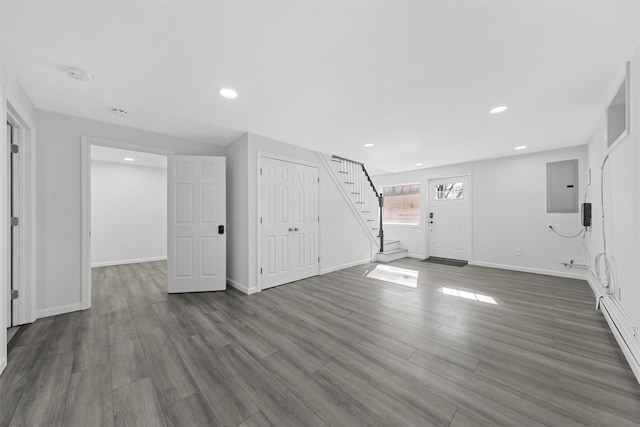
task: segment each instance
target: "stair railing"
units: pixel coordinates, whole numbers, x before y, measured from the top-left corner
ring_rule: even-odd
[[[383,209],[384,201],[383,194],[378,192],[368,173],[364,164],[356,161],[333,155],[332,160],[340,163],[340,173],[346,174],[345,182],[351,185],[351,193],[356,196],[356,203],[360,205],[360,210],[364,213],[369,213],[369,221],[375,221],[375,211],[374,207],[377,205],[379,213],[378,226],[379,249],[380,253],[384,251]]]

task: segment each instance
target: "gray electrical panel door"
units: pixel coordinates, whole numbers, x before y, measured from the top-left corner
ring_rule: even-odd
[[[577,213],[579,209],[578,203],[579,199],[578,188],[578,159],[547,163],[547,213]]]

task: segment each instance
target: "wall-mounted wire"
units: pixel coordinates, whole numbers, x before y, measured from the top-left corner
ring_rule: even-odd
[[[605,167],[609,159],[609,154],[607,154],[603,160],[601,167],[600,185],[602,229],[603,247],[603,252],[597,254],[595,260],[595,266],[596,276],[609,295],[613,295],[615,288],[615,282],[610,262],[607,256],[607,247],[605,214],[604,191],[604,177]],[[602,277],[601,267],[600,269],[601,259],[604,266],[604,277]]]
[[[555,230],[553,226],[549,225],[549,229],[559,236],[563,238],[572,239],[572,238],[576,238],[580,236],[587,231],[587,227],[583,227],[577,234],[569,236],[560,233],[556,230]]]

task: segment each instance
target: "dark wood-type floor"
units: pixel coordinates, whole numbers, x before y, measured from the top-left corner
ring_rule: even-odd
[[[424,263],[406,259],[390,265],[420,271],[417,289],[362,277],[374,264],[356,267],[274,288],[248,297],[232,289],[225,292],[176,295],[166,295],[165,264],[161,262],[94,269],[93,306],[90,310],[42,319],[22,329],[11,348],[7,368],[0,378],[0,426],[14,425],[79,426],[115,425],[326,426],[393,426],[574,425],[623,426],[640,424],[640,389],[600,313],[594,310],[594,298],[586,282],[469,266],[462,268]],[[497,305],[442,293],[442,287],[492,297]]]

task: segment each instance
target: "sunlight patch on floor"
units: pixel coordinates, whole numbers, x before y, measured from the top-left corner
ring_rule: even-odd
[[[479,301],[485,303],[496,305],[498,304],[496,300],[492,297],[472,292],[455,289],[451,288],[444,287],[440,290],[444,293],[442,294],[459,297],[467,299]]]
[[[417,270],[412,270],[399,268],[386,265],[379,265],[374,269],[365,274],[366,277],[394,283],[410,287],[417,288],[417,284],[419,273]]]

